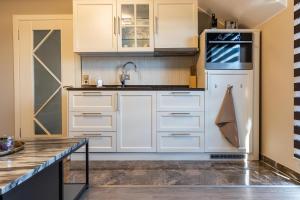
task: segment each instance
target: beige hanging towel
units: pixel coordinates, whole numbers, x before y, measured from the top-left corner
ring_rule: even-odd
[[[216,119],[215,123],[219,128],[224,137],[235,147],[238,148],[239,146],[239,139],[237,125],[235,111],[232,93],[232,90],[233,86],[228,86],[221,108]]]

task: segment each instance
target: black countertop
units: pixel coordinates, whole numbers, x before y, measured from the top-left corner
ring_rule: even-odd
[[[114,90],[121,91],[203,91],[206,89],[204,88],[189,88],[189,86],[187,85],[128,85],[124,87],[123,87],[116,85],[105,85],[102,87],[97,88],[95,85],[88,85],[90,86],[75,87],[67,88],[67,90],[72,91],[91,90],[101,90],[116,91]]]

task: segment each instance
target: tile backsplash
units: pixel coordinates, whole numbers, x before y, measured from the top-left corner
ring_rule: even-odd
[[[86,56],[82,58],[82,74],[89,75],[91,84],[95,84],[97,79],[102,79],[104,85],[120,85],[119,76],[121,73],[121,69],[123,64],[129,61],[133,61],[137,66],[137,72],[134,71],[134,67],[130,65],[127,65],[127,69],[130,75],[130,80],[125,83],[131,85],[189,85],[189,80],[191,68],[196,62],[194,56],[180,57],[92,57]]]

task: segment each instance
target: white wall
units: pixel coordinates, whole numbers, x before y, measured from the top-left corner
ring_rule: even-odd
[[[13,59],[13,15],[16,14],[72,14],[72,0],[0,0],[0,26],[1,24],[0,33],[0,89],[1,93],[0,102],[0,135],[14,135],[14,82]]]
[[[283,12],[271,20],[259,27],[262,32],[262,80],[261,84],[262,94],[262,105],[261,138],[261,153],[266,156],[300,173],[300,161],[295,159],[293,155],[294,150],[293,145],[293,88],[294,81],[293,72],[293,37],[294,39],[293,32],[293,0],[288,0],[288,9]]]
[[[86,74],[89,75],[91,80],[92,80],[92,84],[95,84],[95,80],[99,79],[103,80],[105,85],[120,85],[119,76],[121,73],[121,68],[123,64],[129,61],[135,62],[138,68],[137,72],[134,71],[134,67],[131,65],[126,66],[129,70],[131,76],[131,80],[127,81],[126,80],[126,84],[141,85],[188,85],[189,83],[190,71],[192,66],[195,65],[195,59],[197,58],[191,57],[82,57],[82,74]]]

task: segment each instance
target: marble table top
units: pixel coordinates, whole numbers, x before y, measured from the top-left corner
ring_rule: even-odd
[[[30,178],[50,165],[73,152],[86,143],[88,139],[80,138],[63,138],[59,139],[45,139],[25,140],[25,148],[21,151],[14,154],[8,155],[0,158],[0,196],[17,186],[24,182]]]

